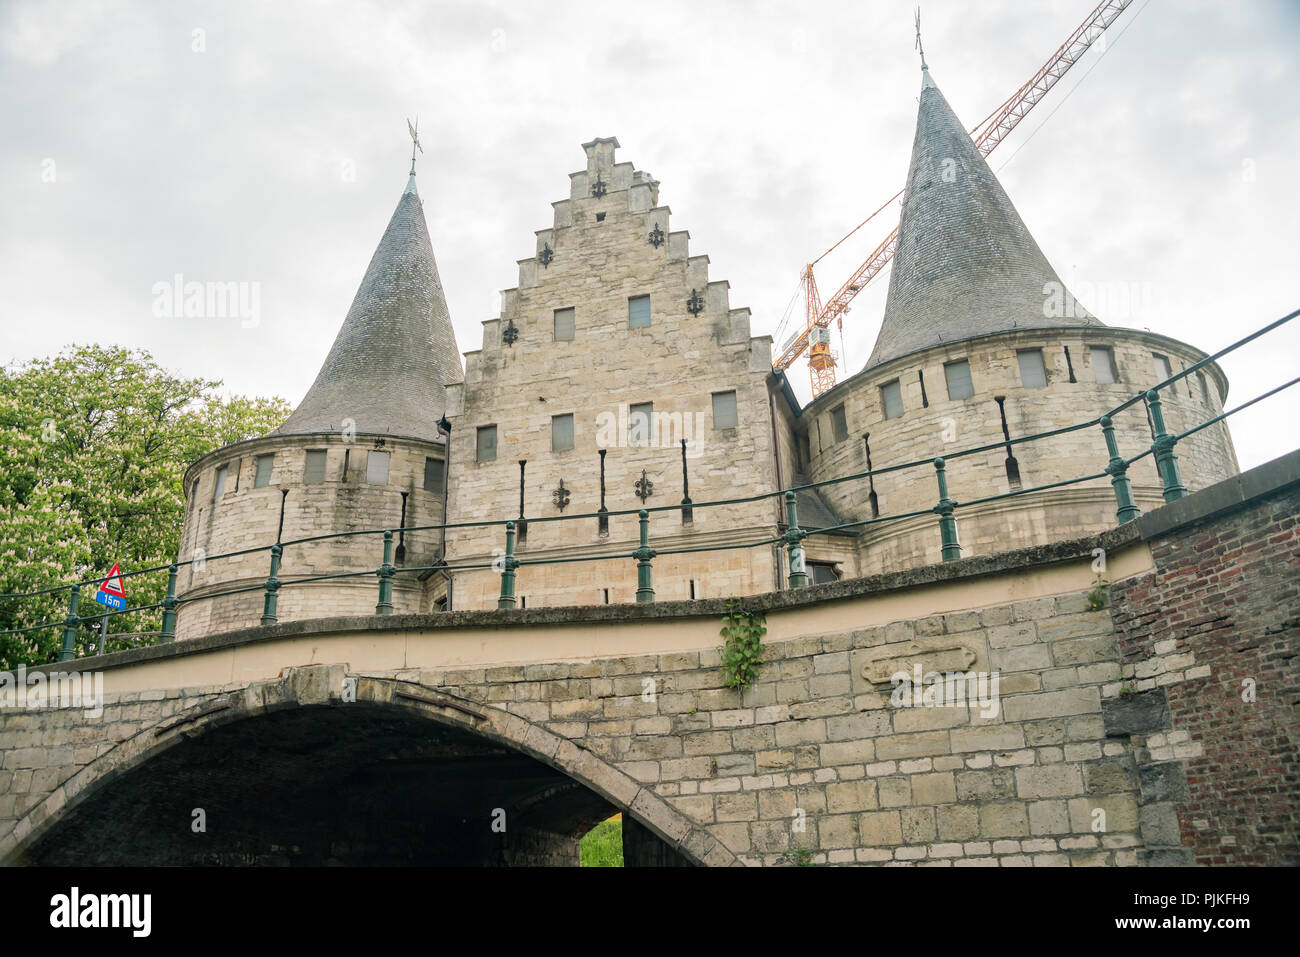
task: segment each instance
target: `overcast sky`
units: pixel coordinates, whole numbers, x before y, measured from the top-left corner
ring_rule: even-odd
[[[0,361],[26,361],[86,341],[145,348],[174,372],[223,380],[228,392],[302,398],[333,340],[405,183],[410,149],[404,118],[418,114],[425,148],[418,180],[461,351],[480,347],[480,323],[499,314],[499,290],[517,285],[517,267],[585,160],[579,144],[600,135],[619,137],[619,158],[655,175],[675,228],[690,230],[692,253],[711,256],[711,278],[730,280],[732,305],[752,308],[754,333],[775,333],[803,267],[902,186],[913,136],[919,79],[910,0],[893,2],[454,3],[72,2],[0,0]],[[1292,0],[1138,0],[989,160],[1066,286],[1107,289],[1105,302],[1079,298],[1107,324],[1149,328],[1213,351],[1299,305],[1300,4]],[[1029,77],[1090,11],[1095,0],[925,0],[923,36],[932,75],[963,122],[971,127]],[[260,319],[155,317],[153,286],[178,274],[192,281],[258,283]],[[1300,387],[1232,419],[1243,469],[1296,448]],[[1232,405],[1297,374],[1300,320],[1226,362]],[[888,275],[858,297],[845,325],[844,377],[865,363],[878,329]],[[817,267],[823,294],[829,295],[897,222],[891,209]],[[797,391],[808,398],[806,365],[789,370]],[[1137,290],[1133,309],[1111,300],[1118,288]]]

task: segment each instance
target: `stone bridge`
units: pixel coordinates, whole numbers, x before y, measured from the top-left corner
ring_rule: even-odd
[[[17,707],[11,694],[0,711],[0,861],[12,864],[576,864],[579,837],[609,815],[622,811],[628,865],[907,864],[965,866],[1297,863],[1297,622],[1300,618],[1300,454],[1292,454],[1094,538],[744,599],[744,606],[766,615],[766,658],[753,687],[729,690],[718,651],[722,601],[309,620],[77,660],[78,672],[103,675],[103,713],[82,707]],[[996,714],[979,703],[930,707],[891,699],[894,673],[997,673]]]

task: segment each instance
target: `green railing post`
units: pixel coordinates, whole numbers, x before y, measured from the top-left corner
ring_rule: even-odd
[[[178,566],[173,562],[169,567],[169,573],[166,596],[163,603],[164,609],[162,618],[161,641],[166,642],[172,641],[175,637],[176,609],[178,603],[176,599],[176,587],[178,575]]]
[[[392,578],[396,569],[392,563],[393,555],[393,534],[392,530],[385,530],[383,538],[383,562],[378,572],[379,580],[379,598],[376,608],[376,615],[389,615],[393,613],[392,594]]]
[[[782,537],[788,545],[789,557],[789,584],[793,588],[805,587],[808,583],[806,571],[805,554],[802,543],[808,534],[799,528],[797,515],[796,496],[793,491],[785,491],[785,498],[788,520],[787,530]]]
[[[652,584],[652,571],[651,560],[657,553],[649,547],[649,515],[647,510],[641,509],[639,513],[640,537],[640,546],[633,552],[633,557],[637,559],[638,586],[636,594],[636,603],[649,603],[655,601],[655,595]]]
[[[958,541],[954,512],[957,503],[950,498],[947,484],[944,458],[939,457],[934,460],[937,476],[940,499],[934,511],[940,515],[940,525],[942,544],[942,561],[952,561],[961,559],[961,548]]]
[[[271,548],[271,557],[270,572],[265,587],[264,610],[260,620],[261,625],[271,625],[277,623],[277,592],[281,584],[277,577],[279,569],[282,547],[278,543]]]
[[[74,584],[70,588],[68,615],[65,621],[65,628],[63,644],[60,655],[60,661],[69,660],[75,658],[75,651],[76,629],[80,619],[78,617],[79,586]]]
[[[1151,414],[1155,434],[1152,449],[1155,456],[1157,467],[1164,485],[1163,492],[1166,503],[1170,503],[1183,497],[1187,491],[1181,480],[1177,459],[1173,452],[1177,440],[1167,432],[1163,416],[1161,401],[1156,390],[1147,391],[1146,398]]]
[[[514,555],[516,528],[515,523],[511,521],[506,523],[506,545],[501,580],[501,591],[498,603],[498,610],[511,609],[515,607],[515,570],[519,564]]]
[[[1109,461],[1104,471],[1111,476],[1117,503],[1117,517],[1120,524],[1136,519],[1141,514],[1133,499],[1131,483],[1127,475],[1127,465],[1119,451],[1112,419],[1108,416],[1103,416],[1100,421],[1108,451]]]

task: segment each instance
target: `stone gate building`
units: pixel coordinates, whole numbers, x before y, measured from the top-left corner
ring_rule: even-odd
[[[623,603],[637,596],[638,509],[648,508],[660,599],[738,596],[787,587],[788,561],[780,538],[788,520],[779,492],[795,486],[801,527],[817,532],[805,542],[809,578],[816,583],[938,562],[941,540],[929,511],[937,499],[933,471],[923,467],[837,482],[864,472],[987,446],[987,452],[948,460],[950,492],[959,502],[1025,493],[961,509],[956,528],[962,556],[1101,533],[1116,522],[1100,429],[1018,444],[1014,440],[1091,419],[1207,356],[1165,335],[1104,325],[1067,291],[926,69],[889,298],[878,340],[864,369],[803,407],[771,364],[771,337],[752,334],[749,309],[732,307],[728,282],[709,278],[708,256],[690,253],[688,232],[673,229],[655,177],[616,159],[617,139],[584,143],[586,160],[519,268],[519,285],[502,293],[501,316],[484,322],[481,348],[468,352],[463,373],[413,173],[325,364],[300,408],[273,434],[213,452],[189,469],[182,560],[365,528],[398,529],[397,566],[424,570],[394,577],[393,608],[401,613],[495,608],[507,520],[517,524],[518,602],[523,607]],[[185,566],[182,599],[248,586],[246,593],[183,604],[177,636],[187,638],[257,622],[266,558],[251,555]],[[383,559],[376,539],[335,539],[285,547],[279,574],[290,579],[377,568]],[[1212,363],[1161,393],[1166,421],[1175,432],[1221,413],[1228,386],[1221,369]],[[354,577],[284,590],[280,619],[364,611],[372,604],[373,581]],[[1217,422],[1179,445],[1181,475],[1188,490],[1203,488],[1238,472],[1227,425]],[[1150,447],[1156,431],[1143,402],[1115,416],[1119,452],[1130,457]],[[1139,509],[1160,504],[1161,482],[1152,458],[1134,464],[1130,476]],[[1092,473],[1096,479],[1062,488],[1034,490]],[[741,503],[701,509],[699,503],[736,500]]]

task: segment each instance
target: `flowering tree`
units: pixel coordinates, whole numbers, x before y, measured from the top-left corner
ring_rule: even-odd
[[[285,420],[291,407],[281,398],[222,398],[217,381],[178,378],[160,367],[147,351],[93,345],[70,347],[57,356],[0,370],[0,593],[36,591],[107,573],[114,561],[125,571],[166,564],[177,554],[184,512],[182,477],[187,466],[211,450],[271,431]],[[61,626],[14,635],[0,635],[0,669],[54,660],[62,643]],[[0,598],[0,632],[64,618],[69,594],[65,591],[35,599]],[[131,646],[139,640],[113,636],[159,630],[161,611],[153,610],[110,617],[107,651]],[[126,579],[129,606],[160,603],[166,591],[166,571]],[[78,629],[79,654],[97,643],[95,587],[82,588],[80,614],[91,618]]]

